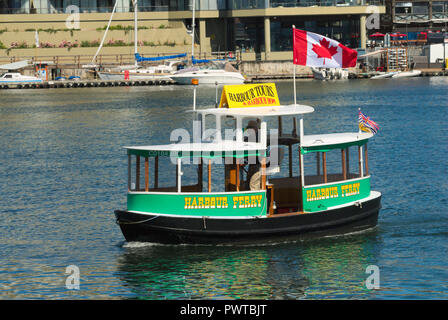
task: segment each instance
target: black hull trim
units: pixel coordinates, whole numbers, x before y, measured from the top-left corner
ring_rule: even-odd
[[[119,210],[115,211],[116,218],[126,240],[130,241],[149,242],[167,244],[222,244],[245,243],[265,243],[312,237],[330,236],[358,232],[372,228],[377,225],[378,215],[381,205],[381,196],[362,203],[362,205],[354,205],[342,208],[307,214],[281,215],[270,218],[230,219],[170,217],[135,213]]]

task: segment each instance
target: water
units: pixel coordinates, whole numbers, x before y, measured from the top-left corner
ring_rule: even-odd
[[[345,82],[298,81],[298,101],[315,106],[315,112],[305,117],[305,134],[356,130],[358,107],[380,125],[380,130],[369,145],[369,163],[373,189],[384,193],[378,228],[363,234],[258,246],[168,246],[126,242],[114,220],[113,210],[125,207],[127,181],[127,158],[122,146],[167,143],[172,129],[190,127],[192,93],[189,87],[150,87],[88,88],[45,90],[4,90],[0,92],[0,187],[0,299],[331,299],[448,299],[448,185],[447,181],[448,111],[448,77],[389,80],[357,80]],[[380,290],[368,290],[365,284],[368,265],[377,265],[380,271]],[[75,264],[80,270],[80,290],[66,289],[66,268]],[[214,105],[215,89],[199,87],[198,92],[198,108]],[[291,82],[277,83],[280,101],[285,104],[293,103]]]

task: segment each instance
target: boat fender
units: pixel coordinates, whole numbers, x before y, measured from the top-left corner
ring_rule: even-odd
[[[362,208],[362,203],[360,201],[356,201],[354,204],[356,205],[354,206],[360,206],[358,207]]]
[[[203,218],[203,226],[204,230],[208,229],[206,227],[206,216],[201,217]]]

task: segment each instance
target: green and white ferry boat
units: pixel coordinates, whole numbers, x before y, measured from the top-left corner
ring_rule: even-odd
[[[376,227],[381,203],[381,192],[371,190],[368,160],[367,143],[374,133],[364,132],[354,132],[304,135],[303,116],[314,111],[313,107],[297,104],[280,106],[274,84],[259,84],[224,86],[219,107],[194,111],[200,125],[201,141],[174,143],[163,145],[135,146],[126,147],[128,159],[128,189],[126,210],[115,210],[116,218],[126,240],[171,244],[193,243],[198,244],[265,243],[312,236],[322,236],[344,234],[367,230]],[[174,161],[172,174],[176,176],[171,187],[159,187],[159,163]],[[327,157],[329,153],[336,155],[339,169],[334,172],[327,172]],[[233,138],[223,137],[221,123],[233,123]],[[193,165],[195,177],[186,180],[183,171]],[[214,129],[214,140],[203,139],[204,133]],[[208,118],[214,119],[214,128],[206,128]],[[285,133],[287,120],[293,129],[291,133]],[[278,124],[268,134],[268,123]],[[247,123],[253,127],[247,129]]]

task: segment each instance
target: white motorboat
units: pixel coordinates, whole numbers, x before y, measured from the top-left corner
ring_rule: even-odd
[[[374,76],[369,79],[381,79],[390,78],[394,76],[394,75],[398,73],[399,72],[385,72],[387,73],[382,73]]]
[[[414,77],[419,76],[421,73],[421,71],[419,70],[413,70],[409,71],[399,72],[393,75],[392,78],[397,78]]]
[[[3,84],[10,84],[15,83],[13,84],[28,83],[42,83],[43,81],[42,79],[32,76],[26,76],[21,74],[17,72],[7,72],[0,75],[0,83]]]
[[[422,73],[421,72],[420,70],[412,70],[410,71],[400,71],[388,72],[373,76],[369,79],[378,79],[393,78],[397,78],[414,77],[418,76]]]
[[[348,79],[349,75],[349,74],[348,70],[340,68],[317,68],[313,67],[311,68],[313,73],[314,79],[319,80],[341,80]]]
[[[181,70],[177,72],[170,76],[176,83],[181,84],[185,84],[187,85],[192,83],[192,79],[197,79],[199,84],[243,84],[245,80],[244,76],[234,68],[228,63],[220,64],[213,62],[211,66],[205,67],[193,67]]]

